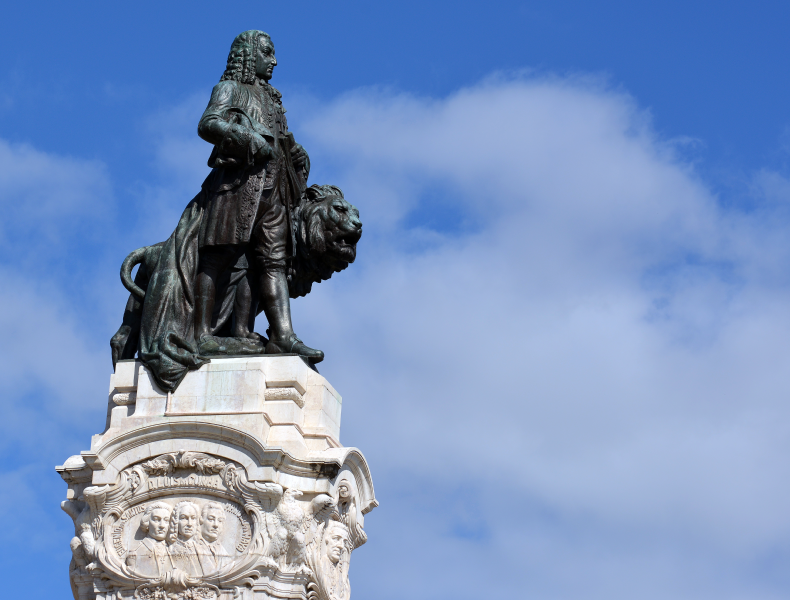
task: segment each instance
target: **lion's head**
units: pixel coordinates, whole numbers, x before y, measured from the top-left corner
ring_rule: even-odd
[[[307,190],[305,199],[295,212],[294,217],[297,233],[297,255],[289,275],[289,291],[292,298],[303,296],[310,292],[312,284],[328,279],[336,272],[344,270],[356,258],[356,245],[363,233],[358,209],[344,199],[341,189],[330,185],[313,185]]]

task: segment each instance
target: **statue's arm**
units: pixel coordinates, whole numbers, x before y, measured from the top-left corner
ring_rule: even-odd
[[[216,85],[212,91],[211,99],[198,124],[198,134],[201,138],[217,147],[220,154],[237,158],[246,159],[250,162],[260,160],[268,160],[273,154],[271,146],[262,136],[243,123],[243,119],[233,118],[242,111],[234,112],[233,95],[235,82],[229,81],[223,81]]]
[[[309,156],[303,146],[294,140],[292,134],[287,134],[293,142],[291,149],[291,155],[294,166],[298,171],[301,170],[304,181],[306,182],[308,178],[310,170],[310,161]]]
[[[223,81],[216,85],[212,91],[211,97],[209,103],[200,120],[198,126],[198,135],[206,141],[216,146],[220,146],[230,132],[231,124],[226,121],[226,115],[229,108],[232,108],[233,92],[232,82]]]

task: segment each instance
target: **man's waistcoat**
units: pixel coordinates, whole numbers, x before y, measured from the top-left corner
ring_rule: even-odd
[[[287,124],[279,92],[267,84],[245,84],[234,81],[222,81],[214,88],[210,102],[200,122],[199,129],[215,146],[209,159],[212,171],[202,185],[206,203],[202,220],[199,245],[248,244],[262,195],[276,186],[284,169],[281,147],[287,133]],[[253,132],[264,138],[275,150],[275,157],[264,164],[254,164],[255,147]]]

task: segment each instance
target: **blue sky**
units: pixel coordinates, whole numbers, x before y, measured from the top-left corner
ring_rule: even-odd
[[[30,598],[68,597],[70,519],[57,508],[66,488],[52,468],[84,448],[103,425],[110,363],[108,340],[118,326],[126,296],[116,272],[129,250],[164,239],[207,173],[209,146],[197,138],[195,127],[236,33],[258,27],[272,34],[279,62],[272,83],[283,92],[291,127],[313,160],[312,182],[338,184],[360,211],[365,227],[357,263],[294,304],[297,334],[328,354],[321,370],[344,397],[342,442],[360,447],[369,459],[381,506],[365,519],[370,541],[355,554],[351,575],[355,598],[718,599],[774,600],[790,591],[790,405],[790,276],[790,79],[785,75],[790,7],[780,2],[555,2],[225,3],[216,12],[205,2],[72,3],[36,2],[6,7],[0,29],[0,304],[2,400],[0,509],[15,516],[0,534],[0,571],[6,579],[47,575],[51,583]]]
[[[2,28],[4,124],[12,138],[39,139],[46,132],[49,147],[63,150],[94,149],[105,128],[96,125],[89,132],[79,126],[86,101],[97,119],[115,121],[122,110],[124,136],[113,145],[120,160],[134,140],[135,121],[189,91],[202,91],[216,79],[217,57],[225,54],[225,41],[252,19],[266,21],[276,38],[278,52],[286,59],[278,73],[280,87],[311,92],[324,100],[360,86],[388,86],[419,94],[444,95],[499,70],[533,70],[557,73],[603,73],[653,110],[658,130],[667,135],[701,137],[711,152],[757,166],[776,153],[781,132],[787,124],[783,100],[787,89],[781,59],[790,44],[783,34],[788,10],[783,2],[730,3],[669,1],[655,4],[609,1],[590,3],[562,0],[549,3],[470,2],[302,3],[292,8],[236,4],[219,18],[211,15],[210,3],[139,3],[124,10],[101,3],[84,3],[79,7],[40,2],[7,8]],[[22,134],[9,124],[25,120]],[[106,142],[101,144],[101,158],[107,160]],[[45,64],[46,79],[38,73]],[[33,118],[42,125],[30,128]]]

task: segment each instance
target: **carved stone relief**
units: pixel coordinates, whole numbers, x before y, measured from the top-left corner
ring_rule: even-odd
[[[348,576],[350,554],[353,549],[348,528],[342,522],[335,520],[329,520],[321,526],[320,535],[316,537],[316,542],[311,549],[308,560],[313,576],[308,586],[308,600],[350,600],[350,588]]]
[[[93,599],[99,582],[114,594],[102,597],[160,600],[219,599],[223,589],[251,588],[259,578],[285,574],[302,579],[312,600],[349,600],[348,565],[351,551],[367,539],[357,519],[355,488],[350,479],[338,480],[336,495],[314,494],[308,499],[297,489],[285,489],[277,483],[248,482],[244,468],[230,461],[205,453],[182,451],[159,455],[122,470],[115,485],[86,487],[78,499],[65,501],[63,507],[75,521],[75,536],[71,542],[73,556],[71,577],[76,600]]]
[[[362,545],[367,541],[367,536],[362,527],[361,513],[358,506],[358,495],[355,484],[351,478],[340,476],[336,485],[337,495],[337,512],[339,520],[346,526],[349,534],[349,542],[353,549],[357,548]]]

